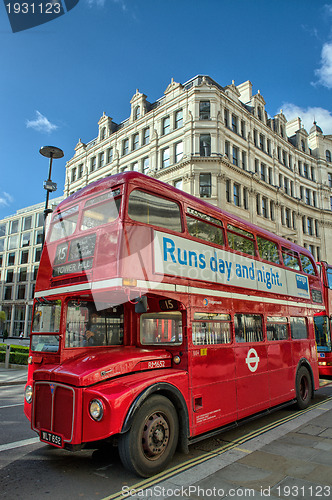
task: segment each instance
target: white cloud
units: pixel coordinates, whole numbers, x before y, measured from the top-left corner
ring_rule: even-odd
[[[27,120],[26,123],[27,128],[32,128],[39,132],[48,133],[48,134],[57,129],[58,127],[57,125],[53,124],[43,115],[38,111],[36,111],[36,119],[34,120]]]
[[[91,7],[95,6],[99,7],[103,7],[105,5],[106,1],[107,0],[86,0],[90,8]],[[125,0],[111,0],[113,3],[119,5],[121,9],[125,12],[127,11],[127,7],[124,1]]]
[[[2,192],[1,194],[0,192],[0,207],[4,207],[8,206],[13,202],[13,198],[10,194],[6,192]]]
[[[332,90],[332,42],[323,44],[321,56],[321,67],[315,70],[315,74],[318,78],[317,84],[318,83]]]
[[[319,107],[313,107],[301,108],[301,107],[291,103],[284,103],[281,107],[283,112],[289,122],[292,118],[300,117],[302,121],[302,126],[306,129],[308,133],[313,125],[314,119],[317,123],[317,124],[322,130],[325,135],[332,134],[332,114],[329,110]]]

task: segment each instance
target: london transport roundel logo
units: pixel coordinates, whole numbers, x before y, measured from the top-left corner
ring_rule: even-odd
[[[257,370],[260,359],[258,355],[256,350],[253,348],[251,348],[248,352],[246,359],[246,364],[247,364],[249,369],[251,372],[255,372]]]

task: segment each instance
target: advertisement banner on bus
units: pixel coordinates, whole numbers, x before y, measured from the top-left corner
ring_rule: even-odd
[[[265,292],[271,292],[295,297],[310,298],[309,284],[307,276],[265,262],[261,262],[242,255],[194,241],[156,231],[154,241],[154,266],[156,273],[176,276],[253,289]]]

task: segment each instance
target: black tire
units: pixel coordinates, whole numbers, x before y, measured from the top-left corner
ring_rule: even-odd
[[[302,410],[307,408],[310,403],[312,395],[312,382],[310,374],[308,370],[305,366],[301,366],[297,371],[296,380],[296,387],[295,385],[297,404],[298,408]]]
[[[178,442],[179,426],[177,414],[173,405],[165,396],[154,395],[144,402],[135,415],[130,429],[127,433],[120,435],[118,444],[120,457],[123,464],[126,468],[142,477],[149,477],[162,471],[170,461],[175,451]]]

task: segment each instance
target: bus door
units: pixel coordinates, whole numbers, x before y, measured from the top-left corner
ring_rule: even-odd
[[[268,376],[267,348],[264,342],[263,331],[262,316],[257,314],[234,314],[235,341],[234,349],[235,357],[236,383],[237,406],[239,419],[259,411],[268,406],[267,403],[270,399]]]
[[[289,395],[294,388],[294,370],[292,354],[292,346],[289,339],[288,322],[286,317],[276,316],[268,316],[266,319],[267,341],[268,355],[269,377],[271,405],[276,405],[286,400]]]
[[[194,434],[202,433],[214,428],[228,423],[236,418],[236,394],[234,360],[234,353],[231,341],[231,324],[230,315],[224,314],[200,312],[195,312],[192,324],[192,344],[190,368],[191,392],[193,411]]]

